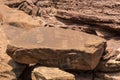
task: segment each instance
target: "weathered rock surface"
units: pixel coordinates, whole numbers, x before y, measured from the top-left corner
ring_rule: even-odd
[[[21,64],[17,63],[10,58],[7,54],[3,54],[1,55],[0,56],[1,56],[0,61],[1,59],[0,64],[0,80],[18,80],[23,71],[26,67],[26,65]]]
[[[6,55],[8,54],[5,54],[5,52],[7,44],[7,39],[5,35],[1,29],[0,30],[0,39],[1,37],[0,44],[0,80],[9,80],[16,79],[15,74],[9,70],[13,69],[11,68],[13,67],[10,67],[6,61],[10,61],[8,60],[10,57]],[[6,58],[6,56],[7,56],[7,57]]]
[[[25,69],[26,65],[19,64],[12,60],[5,52],[7,45],[7,40],[6,35],[5,35],[3,30],[0,28],[0,40],[1,38],[0,43],[0,80],[17,80],[17,79],[21,74],[24,69]]]
[[[119,38],[113,39],[110,37],[119,36],[120,30],[120,1],[118,0],[62,0],[0,0],[0,24],[6,24],[3,28],[9,40],[9,44],[7,50],[8,53],[15,61],[22,63],[29,64],[36,63],[40,63],[40,65],[60,67],[61,68],[68,69],[93,70],[96,66],[99,61],[102,54],[104,48],[102,48],[104,43],[102,45],[102,42],[97,40],[94,36],[88,35],[82,35],[81,31],[93,34],[106,39],[111,39],[107,41],[107,47],[105,55],[103,56],[101,61],[96,70],[98,70],[104,72],[108,72],[106,73],[98,73],[94,80],[119,80],[120,62],[120,43]],[[16,78],[15,73],[13,73],[17,71],[10,70],[14,68],[17,70],[15,66],[16,66],[16,62],[14,64],[14,61],[11,62],[11,58],[7,59],[8,58],[3,58],[3,54],[1,56],[2,56],[0,64],[8,67],[2,67],[1,72],[4,72],[6,76],[10,79]],[[93,80],[94,75],[81,73],[82,74],[79,73],[76,79],[79,80]],[[45,30],[41,29],[34,29],[26,32],[25,28],[26,29],[30,29],[37,26],[41,26],[42,23],[46,28]],[[2,53],[5,53],[6,46],[2,38],[0,44],[2,46],[0,50],[3,51]],[[48,27],[55,27],[64,28],[64,31],[58,30],[57,29],[53,30],[52,31],[53,28],[49,29]],[[14,10],[16,9],[11,9],[6,6],[5,6],[1,4],[5,4],[9,6],[9,7],[16,8],[23,11]],[[14,67],[11,67],[11,66],[6,63],[10,61],[12,66],[14,65]],[[81,32],[76,32],[75,33],[68,29],[71,29],[75,31],[79,31]],[[7,74],[4,70],[8,70],[9,71]],[[26,13],[32,16],[32,17],[29,16],[25,14]],[[17,73],[17,75],[21,75],[21,71],[20,73]],[[6,79],[2,77],[1,79],[3,80]],[[2,75],[3,77],[3,73],[0,73]],[[26,71],[27,74],[27,68],[25,71]],[[20,64],[22,67],[24,66]],[[77,35],[80,34],[79,36]],[[12,75],[11,77],[9,76]]]
[[[9,39],[9,44],[7,47],[7,54],[11,56],[14,60],[21,63],[30,64],[35,63],[39,63],[42,65],[49,66],[53,66],[62,68],[67,69],[77,69],[88,70],[92,70],[95,68],[99,61],[105,48],[105,43],[103,39],[95,36],[80,32],[76,32],[76,31],[60,29],[58,28],[41,27],[39,28],[35,28],[28,31],[22,31],[22,32],[18,34],[14,34],[14,39],[10,40]],[[9,38],[14,32],[10,32],[12,30],[6,29],[6,33]],[[89,61],[88,59],[89,57]],[[9,35],[8,33],[9,32]],[[49,34],[51,35],[48,35]]]
[[[98,73],[100,72],[96,73],[96,76],[99,78],[94,80],[120,80],[120,72],[108,73]]]
[[[22,0],[24,1],[18,0],[12,0],[7,2],[10,2],[6,5],[13,5],[12,7],[18,8],[19,9],[31,15],[35,15],[37,16],[44,17],[45,19],[44,21],[49,25],[56,26],[60,26],[55,23],[60,21],[61,20],[56,20],[53,25],[53,22],[54,18],[52,19],[53,15],[63,19],[64,20],[68,20],[72,21],[67,24],[63,22],[64,26],[69,27],[73,29],[73,24],[78,24],[76,30],[80,30],[85,32],[91,33],[91,26],[92,28],[92,33],[99,35],[97,36],[108,37],[112,37],[114,33],[115,34],[119,34],[120,30],[120,27],[119,22],[120,24],[119,15],[119,7],[120,1],[112,0],[105,0],[107,1],[100,0],[102,1],[92,0],[89,1],[85,0],[74,0],[76,1],[70,0],[47,0],[43,1],[39,0],[32,1],[34,0]],[[104,31],[96,30],[96,28],[104,29],[105,31],[104,33]],[[88,29],[86,32],[86,30],[86,24]],[[48,18],[51,18],[51,20],[49,20],[47,21]],[[82,29],[78,27],[81,26],[82,28]],[[72,22],[73,22],[72,25],[70,23]],[[51,13],[52,14],[52,18],[51,15]],[[17,3],[17,7],[16,5]],[[57,15],[56,13],[57,11]],[[61,26],[63,26],[62,24]],[[53,8],[55,9],[52,9]],[[94,33],[95,32],[97,33]]]
[[[92,16],[94,15],[85,15],[84,13],[80,13],[73,11],[59,10],[58,10],[56,15],[54,15],[60,18],[66,19],[67,20],[71,20],[72,22],[76,22],[84,24],[93,25],[94,25],[101,28],[112,30],[119,31],[120,33],[120,30],[119,21],[116,19],[110,17],[104,16],[100,16],[96,15]]]
[[[115,36],[115,33],[112,33],[107,30],[101,29],[95,29],[95,31],[97,35],[97,36],[105,38],[110,38]]]
[[[13,9],[10,8],[4,5],[0,5],[0,23],[3,24],[8,24],[13,26],[20,27],[27,29],[29,29],[35,27],[41,26],[40,22],[41,24],[41,21],[37,20],[35,20],[30,16],[21,11],[20,11]]]
[[[108,72],[119,71],[120,69],[120,39],[119,41],[120,38],[118,37],[116,38],[114,38],[107,41],[106,55],[103,56],[103,59],[100,63],[98,67],[100,71]]]
[[[59,69],[60,68],[46,67],[39,67],[35,68],[32,72],[32,80],[75,80],[75,76],[74,75]]]

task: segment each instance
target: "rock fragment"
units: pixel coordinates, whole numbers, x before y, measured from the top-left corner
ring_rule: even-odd
[[[120,80],[120,72],[108,73],[98,73],[100,72],[96,73],[96,76],[99,78],[94,80]]]
[[[39,20],[35,20],[30,16],[21,11],[14,9],[12,9],[8,7],[5,5],[0,5],[0,23],[5,24],[11,25],[17,27],[28,29],[35,27],[41,26],[40,21]]]
[[[117,38],[113,38],[107,41],[106,53],[107,54],[103,56],[103,60],[101,60],[99,66],[98,67],[100,71],[108,72],[112,72],[119,71],[120,69],[120,40],[118,39],[120,39],[118,36]]]
[[[75,80],[75,76],[74,75],[59,69],[59,68],[45,67],[37,67],[39,68],[35,68],[32,72],[32,80]]]
[[[7,44],[8,44],[6,35],[5,35],[4,31],[0,28],[0,40],[1,38],[0,43],[0,80],[17,80],[20,75],[21,75],[23,70],[25,69],[26,65],[21,64],[17,63],[10,58],[5,52],[6,52]],[[2,25],[1,27],[3,27]]]

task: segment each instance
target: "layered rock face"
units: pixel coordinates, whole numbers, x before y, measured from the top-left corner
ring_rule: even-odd
[[[24,65],[17,63],[10,58],[5,52],[6,48],[8,41],[7,43],[7,38],[4,33],[2,29],[0,27],[0,40],[1,38],[0,43],[0,80],[17,80],[17,79],[22,73],[22,72],[26,67],[26,65]]]
[[[119,9],[120,5],[120,1],[118,0],[61,0],[1,0],[0,3],[0,80],[59,80],[116,80],[120,80],[120,34],[120,19],[119,21],[120,13]]]
[[[120,69],[120,59],[119,61],[120,57],[119,58],[120,54],[120,49],[119,51],[120,47],[120,41],[118,37],[114,38],[113,38],[109,40],[108,39],[106,51],[107,54],[103,56],[103,61],[100,62],[100,66],[99,67],[100,71],[109,72],[119,71]]]
[[[48,20],[46,20],[47,19],[54,20],[49,17],[56,15],[54,16],[58,17],[63,19],[62,20],[66,20],[66,19],[71,21],[72,23],[72,25],[69,25],[69,28],[73,28],[76,27],[75,23],[80,24],[76,26],[80,26],[78,27],[83,28],[79,30],[91,33],[91,26],[93,31],[94,30],[96,33],[97,35],[105,37],[109,37],[109,36],[114,34],[114,33],[114,32],[119,35],[120,30],[119,23],[119,1],[113,0],[105,0],[107,1],[101,0],[102,1],[92,0],[89,1],[85,0],[74,0],[76,1],[70,0],[43,0],[45,1],[38,0],[32,1],[34,0],[26,0],[20,1],[13,0],[6,2],[6,4],[11,7],[16,7],[25,12],[28,14],[35,16],[35,15],[40,16],[44,18],[46,18],[45,19],[46,23],[50,25],[51,27],[51,24],[57,25],[61,23],[60,22],[56,20],[51,22]],[[106,35],[106,33],[102,35],[101,35],[104,31],[108,33],[110,34],[110,35]],[[62,24],[58,26],[67,26],[68,28],[68,25],[62,25]],[[99,29],[100,33],[96,32],[96,31],[98,31]],[[88,28],[86,31],[86,27]],[[63,22],[65,23],[67,21]],[[109,33],[113,33],[113,34],[111,34]],[[69,22],[68,24],[70,24]]]

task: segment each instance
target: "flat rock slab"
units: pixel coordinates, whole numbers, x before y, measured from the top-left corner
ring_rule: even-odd
[[[39,68],[35,68],[32,72],[32,80],[75,80],[75,76],[74,75],[59,69],[60,68],[46,67],[37,67]]]
[[[9,43],[7,47],[7,53],[16,61],[20,63],[30,64],[35,63],[39,63],[44,66],[61,67],[59,68],[70,69],[77,69],[86,70],[90,70],[94,69],[99,62],[100,59],[105,48],[105,42],[103,39],[96,36],[87,34],[85,33],[68,30],[58,28],[42,27],[38,27],[40,28],[36,28],[26,31],[21,31],[21,33],[15,35],[14,34],[14,38],[11,39],[10,37],[13,37],[13,36],[11,36],[10,32],[12,33],[16,32],[8,29],[5,31],[10,40],[9,39]]]

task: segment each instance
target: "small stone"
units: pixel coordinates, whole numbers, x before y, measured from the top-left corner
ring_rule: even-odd
[[[45,67],[37,67],[39,68],[35,68],[32,72],[32,80],[75,80],[75,76],[74,75],[59,69],[59,68]]]
[[[98,36],[101,37],[106,38],[110,38],[116,35],[107,30],[101,29],[96,29],[95,31]]]

